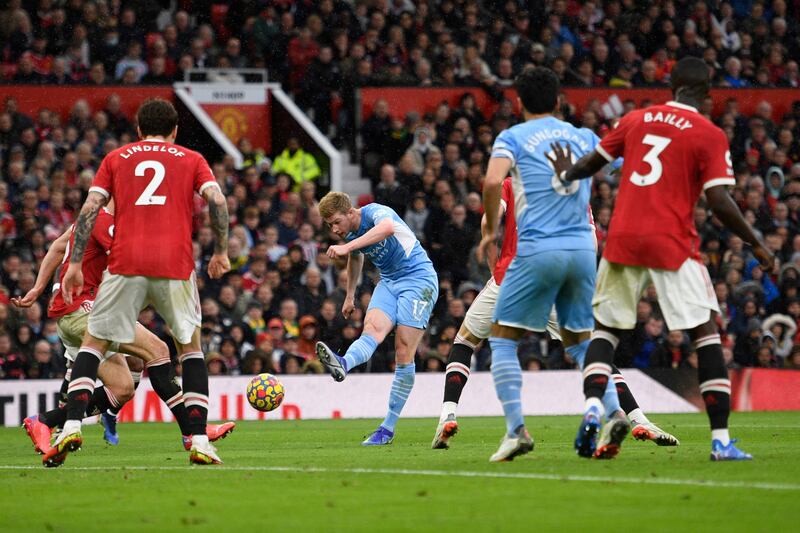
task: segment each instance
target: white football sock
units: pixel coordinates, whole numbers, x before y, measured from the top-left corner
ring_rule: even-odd
[[[443,403],[440,418],[440,423],[447,419],[449,415],[456,416],[457,402],[452,402],[447,401]]]
[[[81,420],[67,420],[64,425],[62,432],[63,435],[69,435],[73,433],[80,432],[81,428]]]
[[[726,428],[722,429],[712,429],[711,433],[712,435],[712,440],[719,440],[723,446],[727,446],[730,442],[729,430]]]
[[[605,413],[603,404],[600,398],[592,397],[586,399],[584,410],[584,413],[588,412],[593,407],[597,409],[599,413],[599,417],[602,419]]]
[[[646,415],[642,411],[640,408],[636,408],[628,414],[629,420],[635,424],[633,425],[644,424],[649,424],[650,422]]]

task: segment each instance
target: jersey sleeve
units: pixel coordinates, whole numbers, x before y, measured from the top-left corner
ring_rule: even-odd
[[[492,149],[491,157],[506,158],[511,160],[512,166],[516,164],[518,152],[518,144],[510,130],[505,130],[497,136]]]
[[[110,157],[106,155],[102,161],[100,166],[93,179],[89,192],[96,192],[101,194],[107,198],[105,199],[110,199],[113,194],[113,180],[109,161]]]
[[[386,206],[381,205],[377,204],[373,204],[367,213],[368,219],[371,223],[373,227],[383,220],[388,218],[393,220],[394,213],[392,209]]]
[[[104,211],[98,218],[96,223],[92,231],[92,237],[105,252],[110,250],[113,239],[114,217]]]
[[[699,176],[704,190],[717,186],[732,186],[736,184],[727,137],[718,127],[712,127],[704,141],[698,144]]]
[[[634,113],[629,113],[618,122],[615,128],[604,137],[599,144],[595,145],[595,150],[610,163],[621,157],[624,152],[625,139],[628,132],[634,123],[636,114]]]
[[[197,193],[202,195],[205,189],[214,186],[219,187],[213,174],[210,167],[204,157],[198,154],[197,156],[197,162],[194,181],[194,188]]]

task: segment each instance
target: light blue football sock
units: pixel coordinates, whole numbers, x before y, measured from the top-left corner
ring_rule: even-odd
[[[412,389],[415,381],[415,365],[413,362],[406,365],[397,364],[389,399],[389,403],[387,415],[381,425],[389,431],[394,432],[396,424]]]
[[[346,372],[366,362],[371,358],[378,346],[378,342],[374,338],[367,334],[362,334],[358,339],[351,344],[344,357]]]
[[[491,372],[495,386],[497,396],[501,403],[504,411],[507,428],[507,434],[511,437],[516,435],[515,431],[524,424],[521,400],[522,374],[517,354],[518,341],[502,338],[490,337],[489,341],[492,352]]]
[[[607,419],[617,411],[621,409],[615,384],[612,375],[608,381],[602,400]],[[583,370],[586,353],[591,340],[586,340],[576,345],[566,347],[565,350],[578,365]]]

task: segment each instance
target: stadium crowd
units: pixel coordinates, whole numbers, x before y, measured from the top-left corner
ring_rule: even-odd
[[[266,67],[325,128],[332,122],[331,103],[341,101],[336,134],[346,143],[360,133],[363,173],[372,179],[373,193],[357,200],[385,203],[402,215],[428,251],[440,275],[440,297],[417,362],[422,370],[442,371],[449,347],[465,312],[491,272],[474,258],[481,220],[481,181],[495,135],[518,121],[511,102],[500,100],[497,111],[487,117],[467,92],[457,107],[442,103],[432,112],[395,117],[389,103],[381,100],[356,132],[354,89],[367,85],[478,86],[498,97],[517,71],[527,64],[549,64],[567,86],[659,87],[667,84],[672,63],[686,54],[704,57],[721,87],[798,87],[798,2],[591,1],[503,2],[385,0],[381,2],[230,2],[227,12],[208,2],[179,2],[186,10],[165,13],[158,2],[38,2],[33,8],[18,0],[8,0],[0,14],[2,76],[6,82],[48,84],[168,83],[192,67]],[[376,272],[366,270],[356,313],[345,321],[339,312],[344,295],[343,269],[323,253],[332,240],[318,212],[314,176],[294,180],[290,162],[303,148],[291,145],[272,162],[243,148],[249,165],[237,170],[228,158],[211,166],[227,197],[231,214],[230,256],[234,271],[218,283],[205,278],[205,266],[214,245],[201,200],[197,204],[195,249],[203,312],[203,344],[211,374],[322,372],[312,349],[318,338],[341,351],[358,337]],[[0,102],[0,255],[0,377],[11,379],[60,377],[65,364],[54,322],[46,319],[47,293],[31,309],[17,310],[8,301],[32,288],[37,268],[49,245],[74,220],[102,155],[135,138],[134,126],[113,94],[101,110],[76,101],[67,120],[44,108],[33,117],[20,113],[13,98]],[[728,133],[737,180],[734,198],[780,260],[774,272],[763,272],[740,240],[726,232],[701,203],[694,218],[721,309],[728,366],[800,367],[800,101],[784,116],[774,116],[769,102],[761,102],[752,116],[742,116],[733,97],[721,115],[710,117]],[[640,368],[694,367],[697,360],[683,331],[667,331],[651,292],[639,304],[637,329],[619,347],[617,363]],[[570,368],[558,343],[530,334],[519,351],[525,369]],[[592,202],[600,253],[612,214],[617,183],[613,174],[595,178]],[[596,101],[578,115],[567,101],[560,111],[564,118],[603,135],[612,125]],[[366,371],[392,370],[391,342],[384,343]],[[165,339],[169,336],[157,316],[145,309],[139,320]],[[490,354],[485,346],[476,355],[475,368],[487,369]]]

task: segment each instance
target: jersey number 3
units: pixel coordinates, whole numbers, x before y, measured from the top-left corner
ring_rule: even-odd
[[[136,167],[134,174],[138,177],[144,177],[146,171],[152,169],[154,172],[153,177],[135,203],[135,205],[143,206],[152,205],[165,205],[167,196],[154,194],[161,184],[165,176],[165,168],[163,164],[157,161],[151,160],[141,161]]]
[[[671,142],[672,139],[647,133],[641,142],[652,147],[643,157],[643,162],[647,163],[650,167],[650,172],[644,175],[635,172],[630,176],[630,180],[634,185],[643,186],[647,186],[655,184],[661,178],[663,171],[663,166],[659,156],[667,147]]]

